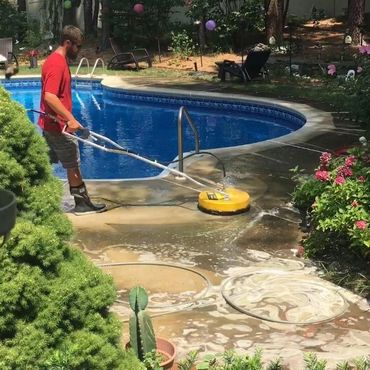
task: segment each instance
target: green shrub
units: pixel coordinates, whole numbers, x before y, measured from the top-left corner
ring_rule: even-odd
[[[11,100],[9,95],[4,89],[0,88],[0,104],[1,108],[0,115],[0,172],[2,175],[0,178],[0,186],[12,191],[16,194],[19,211],[24,211],[27,204],[32,193],[32,189],[37,186],[45,183],[51,181],[51,168],[49,164],[48,151],[47,147],[42,137],[36,132],[36,128],[32,125],[28,119],[24,108]],[[52,200],[54,207],[60,206],[57,198]]]
[[[192,39],[184,29],[182,32],[176,33],[171,32],[172,46],[175,55],[178,57],[186,59],[187,58],[193,54],[195,50],[195,46],[193,41]]]
[[[224,6],[220,6],[220,2],[215,0],[185,0],[187,7],[187,15],[194,21],[214,19],[217,25],[216,31],[206,32],[207,40],[207,45],[217,50],[220,49],[228,51],[233,50],[238,51],[248,45],[257,41],[256,37],[260,32],[264,30],[264,17],[263,2],[260,0],[249,0],[238,2],[227,0],[224,2]]]
[[[332,102],[340,111],[348,111],[353,119],[363,122],[368,129],[370,128],[370,107],[368,98],[370,93],[370,57],[367,53],[363,54],[358,53],[354,55],[353,64],[358,73],[354,79],[345,79],[344,77],[330,78],[327,86],[333,97]],[[347,72],[347,70],[343,70],[344,76]]]
[[[302,224],[306,226],[305,220],[309,219],[307,236],[302,242],[306,256],[319,260],[326,277],[335,283],[350,289],[360,295],[367,296],[369,291],[370,249],[370,166],[368,145],[364,137],[362,146],[350,150],[346,156],[333,157],[330,153],[323,153],[320,158],[320,163],[312,177],[293,176],[299,182],[293,193],[293,204],[309,214],[307,218],[303,211],[302,218]]]
[[[60,209],[62,198],[62,183],[51,175],[47,145],[28,119],[23,108],[16,103],[11,101],[9,96],[0,86],[0,188],[10,189],[16,194],[19,211],[18,219],[9,239],[0,249],[0,368],[5,370],[20,369],[67,369],[71,370],[118,369],[141,369],[141,365],[132,354],[124,351],[120,344],[120,322],[108,311],[115,299],[116,294],[111,277],[105,274],[86,259],[82,253],[71,248],[68,243],[72,235],[72,225]]]
[[[7,37],[17,37],[18,39],[22,39],[27,27],[27,18],[25,12],[18,12],[16,8],[12,3],[7,0],[0,0],[0,20],[1,18],[0,27],[0,38]]]
[[[182,5],[182,0],[148,0],[144,2],[144,14],[138,14],[133,11],[133,7],[135,3],[130,0],[112,0],[112,4],[113,14],[111,19],[114,37],[122,43],[123,50],[127,50],[131,47],[144,47],[157,50],[157,39],[161,39],[170,32],[171,28],[170,17],[172,13],[172,8],[178,5]]]

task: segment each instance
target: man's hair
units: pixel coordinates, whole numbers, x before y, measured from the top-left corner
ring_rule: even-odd
[[[61,33],[60,41],[60,45],[64,45],[63,44],[66,40],[70,40],[73,43],[77,43],[83,39],[83,35],[80,29],[72,25],[68,25],[64,27]]]

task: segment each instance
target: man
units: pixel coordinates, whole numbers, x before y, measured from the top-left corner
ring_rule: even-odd
[[[40,116],[38,123],[43,130],[43,134],[50,148],[50,155],[52,163],[56,163],[60,161],[66,170],[71,194],[75,200],[75,213],[80,214],[84,214],[94,212],[103,212],[106,208],[105,204],[94,204],[91,200],[89,196],[80,171],[80,161],[78,144],[77,140],[64,135],[62,131],[66,121],[67,125],[67,131],[73,133],[82,128],[82,126],[75,118],[72,113],[71,75],[67,61],[67,59],[75,60],[81,48],[83,39],[82,33],[77,27],[71,26],[65,26],[62,32],[59,47],[47,59],[42,68],[42,86],[40,106],[41,110],[49,115],[44,115]],[[53,116],[59,119],[57,123]]]

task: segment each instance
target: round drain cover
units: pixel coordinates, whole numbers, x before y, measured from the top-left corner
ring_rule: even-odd
[[[324,321],[330,320],[344,313],[348,306],[347,302],[344,298],[337,290],[335,286],[314,276],[295,273],[279,270],[265,270],[252,272],[241,276],[233,277],[225,281],[222,289],[222,293],[226,301],[232,306],[239,311],[264,320],[281,323],[302,324],[316,323]]]
[[[128,294],[131,288],[135,286],[142,286],[148,292],[149,298],[149,303],[148,308],[155,309],[165,309],[192,304],[206,295],[210,286],[209,280],[199,272],[185,267],[167,264],[133,262],[135,263],[118,263],[104,264],[100,265],[104,270],[112,276],[118,291],[118,302],[123,303],[128,305]]]

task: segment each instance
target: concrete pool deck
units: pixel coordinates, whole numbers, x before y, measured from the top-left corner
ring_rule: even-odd
[[[317,352],[319,358],[328,360],[330,370],[339,361],[370,354],[370,307],[367,301],[320,279],[310,261],[295,257],[292,251],[297,246],[302,235],[298,228],[299,216],[289,202],[293,186],[289,169],[297,165],[312,171],[320,154],[318,150],[333,149],[352,143],[361,135],[359,128],[349,123],[331,119],[331,114],[304,107],[317,120],[315,130],[271,144],[218,152],[226,168],[227,180],[237,188],[248,192],[253,200],[250,211],[241,215],[220,217],[202,213],[197,208],[197,194],[188,182],[180,182],[180,186],[174,185],[177,180],[170,176],[162,179],[121,181],[89,181],[89,191],[94,198],[106,200],[110,211],[101,214],[81,216],[69,214],[76,231],[75,243],[95,263],[112,275],[119,292],[120,301],[113,308],[123,322],[124,343],[128,336],[128,311],[124,302],[127,289],[134,284],[141,284],[152,293],[151,312],[157,336],[170,338],[177,346],[179,358],[191,349],[199,349],[204,352],[218,352],[232,348],[238,351],[251,353],[257,348],[263,349],[263,359],[269,360],[281,356],[290,369],[303,370],[303,352]],[[186,165],[186,173],[219,181],[222,177],[220,165],[210,157],[205,156]],[[167,88],[169,81],[163,80],[131,78],[129,83],[144,89]],[[211,91],[218,94],[217,86],[204,83],[186,83],[170,81],[172,85],[190,91]],[[114,77],[108,84],[127,88],[127,78]],[[242,313],[226,302],[225,297],[229,299],[251,314]],[[227,91],[223,90],[221,95],[226,99]],[[177,269],[180,265],[187,270]]]

